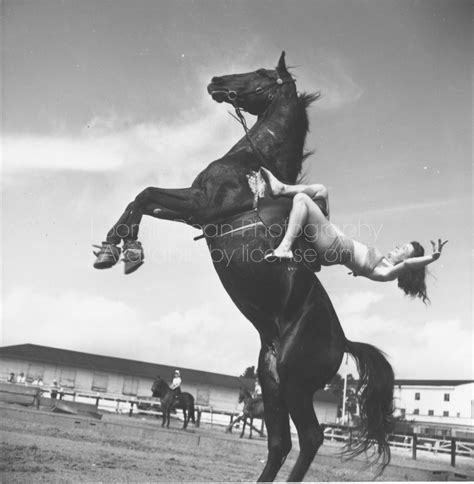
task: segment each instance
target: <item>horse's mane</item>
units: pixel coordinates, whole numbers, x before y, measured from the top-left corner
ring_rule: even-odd
[[[309,121],[307,112],[307,108],[314,102],[320,98],[321,94],[318,90],[318,92],[310,93],[302,92],[298,97],[298,102],[300,106],[302,112],[300,129],[304,130],[306,135],[309,131]],[[297,171],[297,181],[299,182],[302,180],[301,173],[302,168],[304,163],[308,157],[314,154],[314,150],[303,150],[302,156],[299,160],[295,160]]]

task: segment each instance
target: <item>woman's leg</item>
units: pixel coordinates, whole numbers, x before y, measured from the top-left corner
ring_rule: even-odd
[[[283,196],[292,197],[300,193],[304,193],[314,200],[319,199],[319,201],[322,205],[324,211],[324,215],[329,219],[329,207],[328,190],[323,184],[312,184],[308,185],[304,184],[290,185],[285,184],[279,180],[268,170],[262,167],[261,168],[261,173],[269,187],[272,195],[277,196]]]
[[[289,185],[285,184],[276,178],[270,171],[263,167],[260,168],[265,181],[268,183],[271,193],[275,196],[293,196],[299,193],[303,193],[307,194],[310,198],[314,198],[315,196],[319,195],[322,189],[324,190],[326,188],[320,184],[315,184],[305,185],[307,184]]]
[[[284,258],[293,258],[291,247],[298,236],[304,234],[306,239],[310,241],[319,254],[324,253],[335,241],[341,233],[335,226],[328,221],[319,207],[307,194],[300,193],[293,196],[293,205],[291,210],[287,229],[284,237],[279,245],[267,258],[273,257]]]

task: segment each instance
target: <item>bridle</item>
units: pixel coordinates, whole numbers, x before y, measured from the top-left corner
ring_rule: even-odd
[[[255,145],[249,135],[249,130],[244,116],[242,113],[243,109],[238,104],[238,100],[246,96],[253,94],[262,95],[269,91],[270,91],[267,96],[269,100],[273,100],[274,96],[274,87],[281,88],[284,84],[295,83],[295,79],[291,78],[284,80],[279,76],[273,82],[264,87],[258,86],[255,89],[251,89],[237,93],[235,90],[227,91],[227,98],[229,103],[233,105],[236,115],[234,117],[242,126],[244,130],[246,138],[252,148],[259,158],[263,166],[268,167],[267,161],[265,157]]]

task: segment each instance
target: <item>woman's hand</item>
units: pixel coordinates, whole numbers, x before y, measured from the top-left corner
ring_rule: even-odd
[[[443,242],[439,238],[437,247],[435,241],[431,241],[431,242],[433,250],[432,256],[434,261],[435,260],[439,259],[440,256],[442,251],[443,246],[449,241],[447,240]]]

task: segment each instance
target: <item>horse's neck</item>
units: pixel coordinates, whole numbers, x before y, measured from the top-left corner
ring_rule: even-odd
[[[299,162],[302,158],[306,133],[306,128],[298,129],[299,118],[306,115],[296,96],[288,98],[278,97],[262,115],[258,117],[257,121],[249,131],[248,135],[253,143],[249,143],[247,136],[242,137],[237,144],[232,147],[228,154],[243,150],[249,151],[253,150],[253,144],[264,158],[266,166],[280,178],[287,182],[295,182],[299,169]]]

